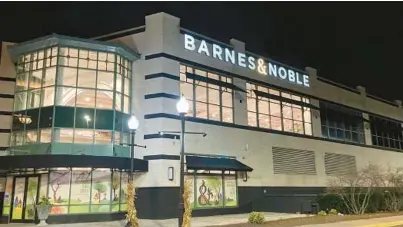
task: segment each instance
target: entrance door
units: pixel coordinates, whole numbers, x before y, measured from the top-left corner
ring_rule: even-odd
[[[13,195],[11,203],[11,222],[35,222],[35,209],[34,204],[36,203],[38,196],[39,176],[16,176],[14,180]]]

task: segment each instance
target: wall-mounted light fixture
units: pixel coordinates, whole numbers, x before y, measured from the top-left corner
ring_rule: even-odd
[[[171,181],[173,181],[174,177],[174,167],[168,167],[168,179]]]
[[[242,173],[242,178],[244,182],[246,182],[248,178],[247,172],[245,171],[243,172]]]

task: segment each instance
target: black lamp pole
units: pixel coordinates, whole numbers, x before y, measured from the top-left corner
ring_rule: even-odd
[[[182,227],[183,217],[185,208],[184,207],[184,201],[183,197],[184,191],[184,144],[185,124],[185,115],[184,113],[180,113],[181,125],[181,142],[180,159],[181,157],[180,166],[180,181],[179,210],[178,223],[178,227]]]
[[[134,176],[133,178],[134,168],[134,152],[135,142],[134,144],[135,138],[135,132],[136,132],[135,130],[131,130],[131,144],[130,142],[131,146],[131,158],[130,175],[130,179],[132,183],[134,178]]]

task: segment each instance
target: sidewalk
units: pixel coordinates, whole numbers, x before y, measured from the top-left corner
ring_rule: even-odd
[[[236,214],[232,215],[222,215],[203,217],[193,217],[191,225],[193,227],[203,227],[215,225],[223,225],[243,223],[247,223],[248,214]],[[125,219],[120,221],[106,222],[85,223],[67,224],[58,224],[50,225],[48,226],[61,227],[100,227],[98,226],[107,227],[124,227],[126,223]],[[140,227],[177,227],[177,219],[156,220],[152,220],[140,219],[139,221]],[[300,217],[304,217],[307,215],[295,214],[271,213],[265,212],[265,220],[269,221],[272,220],[276,220],[292,218]],[[0,223],[0,227],[6,226],[9,227],[32,227],[36,225],[32,224],[11,224],[1,225]]]
[[[325,224],[307,225],[299,226],[302,227],[393,227],[403,227],[403,216],[394,216],[392,217],[378,218],[361,220],[332,223]]]

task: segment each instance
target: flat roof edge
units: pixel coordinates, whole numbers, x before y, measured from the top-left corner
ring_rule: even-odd
[[[13,45],[8,47],[8,50],[13,61],[16,62],[18,58],[22,53],[26,53],[46,48],[47,47],[58,45],[64,46],[68,46],[99,51],[114,52],[123,56],[133,61],[139,59],[141,55],[126,47],[124,45],[113,43],[95,40],[79,38],[55,34],[50,35],[38,38],[25,42]]]

